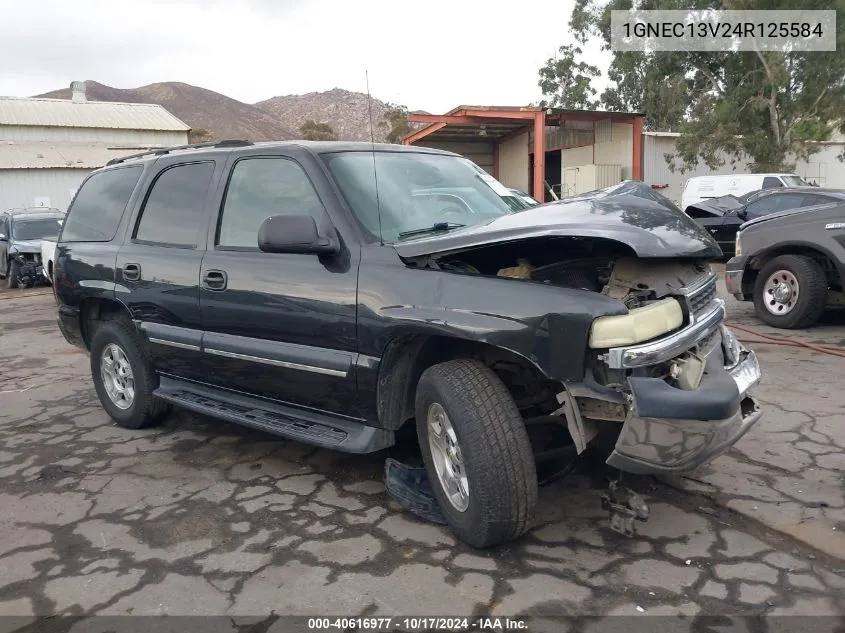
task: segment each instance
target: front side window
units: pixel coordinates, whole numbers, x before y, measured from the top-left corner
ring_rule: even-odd
[[[303,169],[293,160],[280,157],[241,158],[234,166],[226,192],[217,235],[217,245],[226,248],[257,248],[259,227],[268,217],[279,215],[310,215],[318,221],[324,212],[323,206],[312,184]]]
[[[61,229],[61,221],[57,218],[51,218],[45,219],[20,219],[16,220],[13,226],[13,237],[17,240],[37,240],[46,238],[53,239],[57,237]]]
[[[196,248],[201,232],[205,229],[204,214],[206,198],[215,166],[213,161],[178,165],[167,168],[159,174],[153,184],[141,213],[135,236],[137,240],[152,243],[190,248]]]
[[[143,171],[141,165],[111,169],[91,175],[80,187],[69,207],[60,239],[64,242],[97,241],[107,242],[113,239],[132,193]]]
[[[514,212],[505,198],[513,196],[506,187],[462,157],[446,155],[408,152],[341,152],[324,155],[329,169],[348,204],[359,221],[377,239],[381,230],[382,240],[391,241],[425,234],[426,230],[442,230],[485,223]]]

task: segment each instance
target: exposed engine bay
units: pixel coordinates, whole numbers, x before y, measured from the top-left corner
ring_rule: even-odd
[[[21,287],[27,287],[34,286],[40,282],[42,273],[41,253],[18,253],[11,254],[11,259],[18,264],[17,285]]]
[[[413,263],[422,268],[429,268],[462,274],[494,276],[532,281],[602,293],[620,300],[630,309],[641,307],[670,295],[676,294],[709,273],[709,263],[705,260],[675,259],[640,259],[634,256],[628,247],[615,241],[595,238],[564,237],[560,238],[535,239],[484,246],[456,253],[426,256]]]

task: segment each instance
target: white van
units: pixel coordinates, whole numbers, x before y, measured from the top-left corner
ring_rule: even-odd
[[[686,181],[681,200],[681,207],[685,212],[688,206],[709,198],[716,198],[727,195],[740,196],[753,191],[781,187],[787,187],[810,186],[804,179],[794,174],[730,174],[726,175],[697,176],[690,178]]]

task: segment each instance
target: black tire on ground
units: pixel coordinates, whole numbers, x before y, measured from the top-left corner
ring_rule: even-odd
[[[775,258],[765,265],[759,273],[755,283],[753,297],[756,314],[762,320],[771,326],[786,329],[804,328],[815,324],[823,314],[827,302],[828,284],[824,270],[816,261],[809,257],[798,255],[784,255]],[[769,311],[764,303],[768,299],[764,297],[766,281],[778,271],[787,271],[795,277],[798,287],[798,296],[794,307],[787,314],[777,315]]]
[[[522,417],[506,387],[490,368],[475,360],[462,359],[445,362],[428,368],[421,376],[416,393],[416,418],[419,443],[433,491],[449,524],[460,540],[478,548],[489,547],[516,539],[532,527],[538,496],[537,474],[531,446]],[[468,482],[468,504],[463,513],[453,506],[440,483],[433,461],[429,437],[428,412],[433,403],[441,405],[448,416],[456,436]]]
[[[103,407],[118,426],[133,429],[139,429],[155,425],[170,413],[172,408],[170,404],[154,397],[152,393],[158,386],[158,379],[141,348],[138,336],[132,324],[121,318],[100,323],[92,338],[90,348],[90,362],[92,377],[98,397]],[[102,354],[107,345],[114,343],[122,350],[129,362],[134,379],[135,394],[132,404],[126,409],[122,409],[113,403],[105,388],[101,371]]]
[[[8,264],[7,268],[6,281],[7,288],[13,289],[18,287],[18,279],[20,272],[20,264],[12,258]]]

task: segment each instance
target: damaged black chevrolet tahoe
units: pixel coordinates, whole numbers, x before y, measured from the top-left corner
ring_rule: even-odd
[[[89,350],[93,382],[104,410],[122,427],[141,428],[161,420],[174,405],[315,445],[361,454],[391,447],[402,425],[415,425],[425,467],[445,519],[460,538],[478,548],[508,541],[530,529],[537,500],[537,468],[528,429],[545,422],[564,432],[578,454],[605,439],[608,465],[630,473],[668,473],[692,470],[730,447],[758,420],[761,411],[747,391],[761,378],[757,361],[722,324],[726,313],[708,263],[722,254],[710,237],[669,202],[638,181],[514,213],[503,199],[508,190],[465,158],[438,150],[369,144],[222,142],[153,152],[116,161],[88,177],[72,202],[57,248],[55,280],[59,324],[66,340]]]

